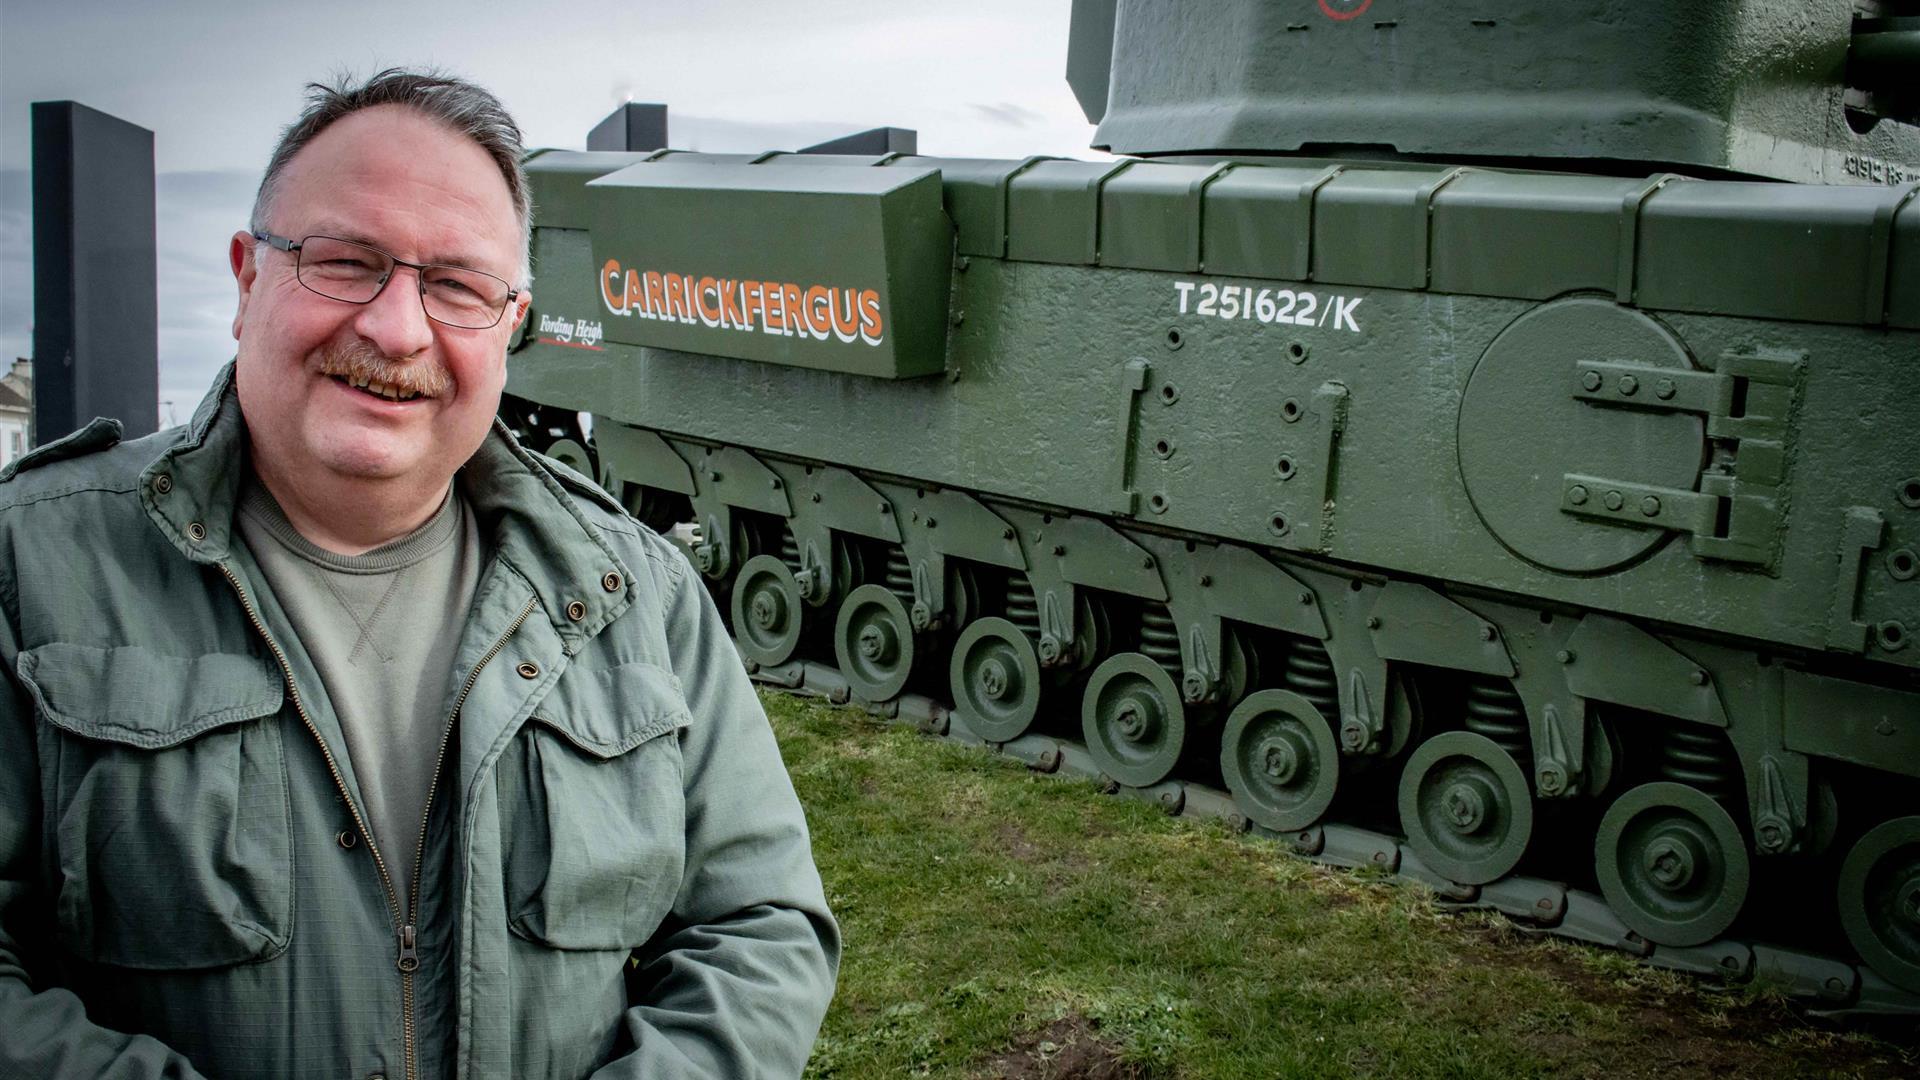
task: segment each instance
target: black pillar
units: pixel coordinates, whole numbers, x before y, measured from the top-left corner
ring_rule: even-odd
[[[667,106],[663,104],[629,103],[617,109],[595,126],[588,136],[587,149],[591,151],[652,151],[667,147]]]
[[[157,270],[153,132],[72,101],[34,102],[31,107],[34,288],[34,423],[37,443],[51,442],[101,415],[122,420],[127,439],[154,432],[157,425]]]

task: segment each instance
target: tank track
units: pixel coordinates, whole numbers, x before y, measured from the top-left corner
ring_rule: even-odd
[[[1625,927],[1600,895],[1540,877],[1513,874],[1483,886],[1461,885],[1429,869],[1398,835],[1348,824],[1324,823],[1293,833],[1274,832],[1246,819],[1225,790],[1175,779],[1144,788],[1124,787],[1105,776],[1082,744],[1050,735],[1025,735],[1005,743],[993,743],[970,730],[948,703],[911,692],[879,704],[856,699],[846,678],[834,667],[805,659],[768,667],[742,657],[752,679],[762,686],[863,710],[928,735],[1014,757],[1035,772],[1097,782],[1106,793],[1153,803],[1170,815],[1222,821],[1232,831],[1277,841],[1294,855],[1324,865],[1350,869],[1367,868],[1431,889],[1443,910],[1495,910],[1512,919],[1521,930],[1621,951],[1655,967],[1738,984],[1759,981],[1777,988],[1814,1016],[1833,1019],[1920,1017],[1920,996],[1888,983],[1869,968],[1846,959],[1729,936],[1691,947],[1655,946]]]

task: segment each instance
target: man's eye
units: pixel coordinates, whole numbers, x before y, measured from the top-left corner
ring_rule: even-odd
[[[366,260],[351,258],[320,259],[318,265],[325,269],[341,271],[354,271],[377,272],[377,267]]]
[[[478,297],[478,291],[468,283],[454,278],[438,278],[429,282],[432,288],[450,298],[466,299]]]

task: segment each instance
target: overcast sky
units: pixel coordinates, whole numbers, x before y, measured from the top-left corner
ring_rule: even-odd
[[[1085,155],[1092,134],[1064,81],[1069,0],[631,0],[484,5],[427,0],[288,5],[216,0],[0,0],[0,364],[31,352],[30,101],[73,99],[156,132],[161,397],[183,421],[231,352],[232,281],[226,265],[226,238],[245,223],[254,188],[278,132],[301,108],[303,83],[346,69],[363,75],[388,65],[438,65],[479,82],[498,94],[520,123],[530,147],[581,147],[589,129],[623,100],[666,102],[673,146],[701,150],[788,149],[883,124],[917,129],[921,153],[945,156]]]

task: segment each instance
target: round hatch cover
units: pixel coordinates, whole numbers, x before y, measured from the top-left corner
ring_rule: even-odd
[[[1600,298],[1577,298],[1547,304],[1522,315],[1496,337],[1474,367],[1460,401],[1457,442],[1460,471],[1472,505],[1486,528],[1513,554],[1544,569],[1573,575],[1613,571],[1645,555],[1671,535],[1666,530],[1614,524],[1561,511],[1565,474],[1576,473],[1626,482],[1692,491],[1704,461],[1704,419],[1696,414],[1590,404],[1578,398],[1580,361],[1690,370],[1686,351],[1668,330],[1647,316]]]

